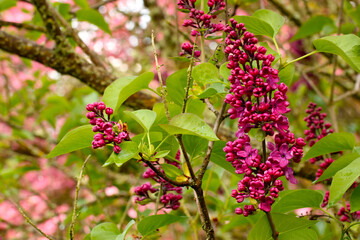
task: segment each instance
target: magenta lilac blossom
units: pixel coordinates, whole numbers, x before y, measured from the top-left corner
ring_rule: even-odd
[[[95,102],[86,106],[87,111],[90,111],[85,115],[89,119],[89,123],[93,126],[93,131],[98,133],[94,135],[94,139],[92,142],[92,146],[94,149],[102,147],[108,144],[113,144],[113,151],[118,154],[121,150],[120,144],[125,140],[130,141],[129,135],[127,131],[127,127],[126,123],[110,121],[110,117],[113,113],[113,109],[108,107],[102,102]]]
[[[179,202],[182,198],[182,188],[174,186],[158,176],[152,169],[148,168],[143,174],[143,178],[147,179],[151,179],[158,183],[156,188],[152,186],[150,182],[147,182],[141,186],[136,187],[134,190],[136,195],[139,195],[135,198],[135,202],[143,205],[155,200],[149,193],[155,193],[159,191],[161,187],[162,196],[160,197],[160,201],[163,205],[162,209],[163,208],[169,209],[176,210],[180,207],[180,202]],[[180,169],[180,165],[178,162],[172,161],[165,159],[165,163],[173,165]],[[164,172],[159,163],[159,161],[155,162],[152,162],[155,167],[164,173]],[[175,157],[176,161],[180,159],[180,153],[179,151]],[[148,166],[145,164],[146,168]]]
[[[258,209],[269,212],[280,191],[284,190],[283,182],[277,178],[284,176],[292,183],[296,183],[290,163],[292,162],[299,163],[303,154],[303,148],[306,144],[302,138],[295,138],[294,134],[289,130],[289,122],[285,114],[290,112],[289,104],[286,93],[289,88],[283,83],[279,83],[278,70],[274,69],[271,65],[275,58],[272,54],[266,54],[267,48],[256,46],[257,40],[252,33],[248,32],[243,23],[238,23],[232,18],[224,31],[228,33],[225,41],[226,45],[225,52],[228,56],[229,62],[227,66],[231,71],[229,78],[231,85],[230,94],[226,95],[225,102],[232,106],[228,111],[231,119],[238,119],[238,130],[236,134],[237,139],[227,143],[224,149],[227,161],[231,162],[237,174],[244,174],[243,178],[238,184],[237,189],[232,190],[232,195],[240,204],[246,197],[256,200],[258,204],[246,205],[242,208],[237,208],[235,212],[247,216],[253,213]],[[249,133],[253,129],[264,136],[262,143],[263,149],[260,151],[251,145]],[[273,139],[266,144],[265,138]]]

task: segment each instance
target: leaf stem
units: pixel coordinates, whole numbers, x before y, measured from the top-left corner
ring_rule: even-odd
[[[160,69],[161,67],[158,62],[157,55],[158,55],[156,50],[155,41],[154,31],[152,29],[152,36],[151,34],[152,42],[153,52],[156,65],[156,68],[158,76],[160,87],[162,101],[163,101],[166,114],[167,117],[170,122],[170,116],[167,104],[166,95],[167,94],[165,89],[163,85],[162,77]]]
[[[305,55],[291,61],[286,63],[279,68],[282,69],[291,64],[307,57],[312,55],[316,53],[318,53],[318,51],[316,50],[314,51],[313,51]]]

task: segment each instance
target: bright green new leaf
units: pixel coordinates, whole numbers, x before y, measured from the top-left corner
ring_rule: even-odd
[[[355,138],[353,134],[349,133],[332,133],[319,140],[318,142],[313,145],[303,158],[303,160],[307,160],[312,158],[326,154],[331,153],[337,152],[345,150],[352,150],[354,147],[355,142]]]
[[[138,152],[138,144],[134,142],[130,141],[124,141],[119,145],[121,149],[121,150],[119,154],[117,154],[114,152],[113,152],[105,163],[104,166],[107,166],[113,163],[114,163],[119,167],[129,160],[137,156]]]
[[[87,0],[74,0],[74,3],[82,8],[89,8],[89,4],[88,4]]]
[[[302,218],[297,218],[296,216],[277,213],[271,213],[276,229],[280,235],[289,234],[295,231],[303,230],[317,223],[317,221],[312,221]],[[251,230],[248,236],[248,240],[272,240],[272,231],[266,216],[260,218],[256,224]]]
[[[147,88],[150,82],[154,77],[154,73],[150,72],[146,72],[137,77],[133,76],[125,77],[118,79],[111,84],[106,88],[103,96],[103,100],[107,107],[113,108],[114,112],[118,109],[125,100],[133,94],[142,89]]]
[[[278,77],[279,75],[280,82],[282,82],[286,84],[288,86],[290,86],[292,82],[294,76],[295,70],[295,65],[293,64],[289,64],[289,65],[282,69],[280,71]]]
[[[333,19],[330,18],[325,16],[313,16],[305,22],[304,23],[298,30],[296,34],[291,38],[291,41],[293,41],[307,37],[320,32],[324,29],[325,26],[329,26],[333,29],[336,29],[336,27]]]
[[[161,164],[161,166],[167,176],[171,178],[177,178],[175,177],[183,175],[183,173],[180,169],[173,165],[169,164]]]
[[[278,33],[285,21],[284,17],[277,13],[267,9],[259,9],[261,10],[257,10],[253,15],[253,16],[258,18],[270,24],[273,29],[274,33],[272,37],[276,37],[274,36]]]
[[[146,132],[148,132],[153,124],[156,118],[157,114],[153,111],[145,109],[141,109],[141,110],[134,111],[132,112],[128,111],[124,111],[124,113],[128,114],[129,116],[135,120],[143,127]]]
[[[208,88],[203,92],[199,95],[197,97],[201,99],[209,98],[210,97],[218,93],[217,90],[211,87]]]
[[[335,36],[329,36],[318,39],[313,42],[314,45],[317,51],[329,53],[338,55],[342,57],[352,68],[358,72],[360,72],[360,38],[352,33],[347,35]]]
[[[156,158],[160,158],[165,157],[170,153],[170,150],[161,150],[163,151],[158,151],[154,157]]]
[[[125,240],[125,238],[128,232],[135,223],[134,219],[133,221],[132,219],[126,226],[124,230],[116,239],[117,240]]]
[[[205,152],[207,148],[208,144],[208,141],[205,139],[197,136],[191,135],[184,135],[182,139],[187,153],[190,157],[191,159]]]
[[[199,84],[200,85],[204,85],[216,82],[220,82],[218,68],[214,65],[210,63],[203,63],[194,67],[192,72],[192,76],[195,82]]]
[[[316,183],[325,180],[334,176],[337,172],[350,164],[351,162],[360,157],[360,155],[357,153],[351,153],[342,156],[332,163],[323,173],[314,183]]]
[[[91,232],[91,240],[117,240],[117,238],[121,233],[119,229],[117,228],[116,224],[108,222],[104,222],[106,223],[102,223],[94,227]]]
[[[181,134],[194,135],[202,137],[211,141],[215,141],[219,140],[211,128],[205,123],[203,119],[200,118],[196,115],[192,113],[184,113],[178,115],[171,119],[170,124],[159,124],[159,126],[172,135]]]
[[[343,195],[349,188],[360,175],[360,158],[355,159],[357,160],[352,161],[349,165],[342,169],[337,172],[334,177],[330,187],[329,204],[329,206],[331,206],[338,202]]]
[[[155,215],[149,216],[143,219],[138,223],[137,228],[140,233],[144,236],[145,236],[155,231],[159,228],[180,221],[187,219],[187,217],[183,216],[177,216],[170,214],[163,214],[161,215]]]
[[[322,202],[323,200],[323,194],[317,191],[308,189],[302,189],[298,190],[287,190],[281,193],[279,197],[272,206],[272,212],[274,212],[285,213],[293,210],[307,207],[318,208]]]
[[[91,146],[91,143],[95,134],[92,130],[93,126],[91,125],[85,125],[74,129],[67,133],[55,147],[46,157],[51,158],[57,156],[77,150]]]
[[[81,9],[76,12],[76,16],[79,21],[85,21],[90,23],[98,27],[105,32],[109,34],[111,34],[111,31],[108,24],[105,20],[103,16],[97,11],[91,8],[86,8],[88,9]]]
[[[234,19],[239,23],[244,23],[247,30],[248,31],[256,35],[263,35],[268,36],[272,38],[272,37],[277,34],[274,31],[273,27],[267,22],[256,17],[252,16],[234,16],[233,19]]]

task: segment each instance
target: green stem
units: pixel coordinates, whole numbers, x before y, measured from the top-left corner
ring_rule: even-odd
[[[204,63],[205,61],[205,55],[204,44],[205,46],[204,39],[204,34],[205,33],[201,32],[201,44],[200,42],[201,53],[200,57],[201,59],[201,63]]]
[[[170,135],[167,135],[160,143],[155,149],[154,152],[156,152],[159,147],[166,141],[169,136],[170,138]]]
[[[281,60],[281,56],[280,49],[279,48],[275,37],[272,38],[272,39],[276,48],[277,51],[280,57],[280,62]]]
[[[307,54],[296,59],[286,63],[280,67],[282,68],[282,69],[291,64],[307,57],[312,55],[316,53],[318,53],[318,51],[316,50],[314,51],[313,51]]]

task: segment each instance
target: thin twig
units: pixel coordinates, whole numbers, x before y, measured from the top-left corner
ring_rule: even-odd
[[[182,187],[187,186],[191,186],[191,183],[187,181],[179,182],[171,179],[165,175],[166,174],[162,172],[158,169],[149,161],[142,158],[141,161],[142,161],[151,169],[160,177],[171,184],[177,186]]]
[[[216,116],[220,115],[219,114],[219,113],[215,108],[210,102],[208,98],[207,98],[203,100],[206,104],[209,110],[213,112],[215,115]]]
[[[197,184],[201,186],[202,180],[208,165],[209,164],[212,151],[214,145],[214,141],[210,141],[208,145],[207,152],[202,165],[199,171],[198,177]],[[216,135],[220,127],[221,123],[224,118],[223,115],[225,111],[227,103],[223,102],[220,110],[216,120],[214,124],[213,130]]]
[[[190,64],[187,71],[187,83],[185,93],[185,95],[183,103],[182,113],[185,113],[187,103],[189,96],[189,91],[192,77],[192,73],[194,62],[194,52],[195,52],[197,36],[196,35],[193,48],[192,55],[190,59]]]
[[[14,201],[9,197],[4,195],[5,199],[6,199],[12,203],[17,209],[20,213],[31,226],[39,233],[46,238],[50,240],[55,240],[55,239],[45,233],[40,229],[36,226],[36,225],[30,218],[23,208],[16,202]]]
[[[312,81],[313,80],[310,80],[306,73],[302,75],[307,83],[309,84],[322,100],[326,103],[327,101],[327,99],[317,87]]]
[[[334,101],[335,79],[337,66],[338,64],[338,60],[337,55],[334,55],[333,58],[333,70],[330,82],[331,86],[330,94],[328,103],[328,107],[333,126],[335,132],[338,132],[338,123],[335,110]],[[341,31],[341,27],[343,15],[343,10],[344,0],[341,0],[340,7],[338,15],[338,28],[337,35],[340,35]]]
[[[165,89],[163,85],[162,76],[160,69],[161,67],[158,62],[157,56],[158,56],[156,49],[155,43],[155,39],[154,32],[152,29],[152,35],[151,33],[153,51],[155,61],[156,65],[156,70],[157,70],[160,87],[162,101],[163,101],[166,114],[167,117],[170,122],[170,116],[167,104],[166,95],[167,94]]]
[[[343,98],[346,98],[359,92],[360,88],[360,74],[358,74],[357,77],[354,89],[345,93],[342,95],[334,99],[334,103],[335,102],[345,99]]]
[[[182,151],[182,153],[185,159],[185,161],[187,165],[188,169],[190,173],[190,176],[194,183],[195,181],[196,183],[196,179],[197,179],[195,175],[194,171],[190,162],[190,160],[185,148],[185,146],[182,139],[182,135],[177,135],[177,139],[179,143],[180,147]]]
[[[74,201],[73,205],[73,209],[72,220],[70,226],[70,239],[73,240],[75,235],[75,233],[74,229],[77,216],[78,216],[77,211],[77,204],[78,196],[80,188],[81,182],[83,176],[83,172],[86,165],[91,156],[90,154],[85,160],[82,166],[77,183],[76,188]]]
[[[77,30],[73,29],[69,23],[68,23],[56,9],[51,6],[49,6],[49,10],[60,22],[65,28],[66,32],[73,38],[78,45],[84,52],[86,54],[90,57],[91,61],[96,65],[105,69],[106,68],[106,64],[105,63],[101,61],[101,57],[96,53],[89,48],[88,47],[79,36]]]
[[[163,181],[160,185],[160,186],[157,198],[156,197],[155,210],[154,215],[157,215],[159,208],[158,208],[159,206],[159,202],[160,204],[161,197],[163,193]]]
[[[5,26],[12,26],[17,28],[29,30],[34,31],[42,32],[46,32],[46,28],[42,26],[32,25],[33,24],[19,23],[6,21],[0,20],[0,27]]]

